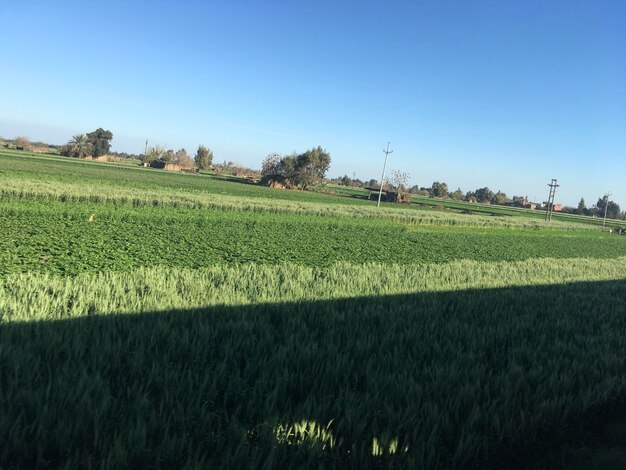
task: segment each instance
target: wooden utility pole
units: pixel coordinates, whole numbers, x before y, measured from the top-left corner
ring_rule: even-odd
[[[390,143],[389,141],[386,150],[382,150],[385,154],[385,158],[382,175],[380,185],[377,207],[380,207],[381,198],[384,181],[386,167],[388,155],[393,152],[393,150],[389,150]]]
[[[550,222],[552,218],[556,188],[561,186],[557,184],[557,179],[552,179],[549,185],[550,189],[548,201],[548,208],[547,206],[545,221]]]

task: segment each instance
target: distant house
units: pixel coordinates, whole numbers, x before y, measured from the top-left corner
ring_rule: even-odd
[[[505,205],[513,207],[517,207],[524,208],[532,210],[534,210],[537,208],[537,204],[529,201],[527,198],[523,198],[525,199],[518,200],[505,204]]]
[[[166,162],[162,160],[155,160],[151,162],[150,161],[149,166],[153,168],[163,169],[167,171],[175,171],[192,172],[199,171],[194,168],[192,163],[190,164],[183,162],[182,164],[178,162]]]
[[[167,171],[179,171],[181,170],[181,166],[179,164],[175,163],[171,163],[160,160],[155,160],[151,162],[150,161],[150,166],[153,168],[163,169]]]
[[[96,161],[110,161],[110,157],[107,155],[103,155],[95,157],[92,156],[88,156],[84,158],[85,160]]]
[[[559,212],[562,211],[563,205],[561,204],[553,204],[553,208],[551,209],[555,212]],[[547,208],[549,207],[549,203],[547,202],[545,202],[540,205],[541,208]]]

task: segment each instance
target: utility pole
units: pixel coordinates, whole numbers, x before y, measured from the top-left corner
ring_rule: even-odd
[[[605,195],[606,202],[605,203],[605,207],[603,221],[603,227],[605,226],[607,214],[609,200],[609,196],[613,193],[610,192]]]
[[[561,186],[557,184],[557,179],[553,178],[548,186],[550,187],[548,202],[548,208],[547,206],[545,221],[550,222],[552,218],[556,188]]]
[[[386,167],[388,155],[393,152],[393,150],[389,150],[390,143],[389,141],[386,150],[382,150],[385,154],[385,158],[382,175],[380,185],[377,207],[380,207],[381,198],[384,181]]]

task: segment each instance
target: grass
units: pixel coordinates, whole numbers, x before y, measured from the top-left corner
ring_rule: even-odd
[[[129,168],[127,164],[85,161],[63,157],[12,152],[0,149],[0,176],[4,181],[2,193],[6,195],[21,194],[51,197],[88,197],[106,200],[160,201],[165,204],[178,204],[211,207],[217,206],[235,209],[242,204],[241,199],[245,199],[245,205],[256,209],[272,207],[272,211],[290,210],[314,212],[319,215],[328,212],[346,214],[364,213],[370,218],[376,214],[387,213],[396,218],[424,217],[428,214],[437,219],[446,218],[467,226],[474,226],[482,224],[497,224],[514,227],[533,225],[537,227],[549,226],[543,220],[543,213],[524,209],[421,198],[412,198],[420,204],[410,206],[382,203],[386,210],[375,210],[374,203],[363,199],[365,194],[364,190],[330,185],[313,191],[293,191],[268,188],[204,174],[183,174],[139,167]],[[602,223],[597,218],[555,213],[552,225],[578,227],[588,225],[596,227]],[[419,210],[434,205],[446,208],[451,212],[445,213]],[[609,227],[626,228],[626,222],[610,220]],[[458,214],[464,211],[469,211],[483,215],[471,215]]]
[[[338,190],[338,195],[264,188],[200,174],[183,175],[117,164],[0,152],[0,453],[0,468],[96,467],[323,468],[569,468],[578,459],[592,466],[620,460],[619,424],[626,421],[626,321],[626,237],[612,236],[582,221],[545,223],[522,213],[467,215],[410,206],[385,205],[380,211],[351,191]]]
[[[51,272],[71,275],[108,270],[127,271],[143,266],[204,267],[227,263],[249,263],[272,264],[292,262],[300,265],[326,267],[339,261],[358,263],[374,262],[408,264],[444,262],[460,259],[491,261],[514,261],[532,258],[569,258],[574,257],[607,258],[626,255],[626,238],[591,231],[569,232],[525,230],[411,226],[387,220],[293,214],[219,210],[204,210],[167,207],[121,206],[90,203],[25,200],[0,201],[0,225],[3,235],[0,239],[0,275],[19,272]]]
[[[417,196],[413,196],[412,201],[424,207],[437,207],[463,213],[468,211],[478,214],[485,214],[506,216],[523,217],[541,220],[545,220],[545,211],[541,210],[533,210],[522,208],[495,205],[480,203],[470,203],[462,201],[456,201],[430,198]],[[581,223],[598,226],[603,226],[603,218],[558,212],[553,212],[553,221]],[[606,223],[607,227],[616,228],[626,228],[626,221],[613,219],[607,219]]]
[[[0,466],[44,467],[129,466],[281,467],[334,466],[358,468],[388,467],[423,468],[518,468],[539,459],[556,469],[561,448],[584,436],[586,430],[623,411],[626,370],[624,343],[626,298],[623,280],[602,282],[357,297],[339,299],[193,308],[128,315],[93,315],[53,321],[4,322],[0,327],[0,356],[2,387],[0,433],[5,444],[0,452]]]
[[[81,188],[109,188],[113,187],[122,188],[130,186],[139,190],[159,190],[170,189],[179,192],[199,192],[207,194],[218,194],[237,197],[270,199],[306,202],[322,202],[326,204],[366,204],[366,201],[337,197],[331,197],[313,192],[292,191],[270,188],[244,183],[237,183],[225,178],[218,178],[202,173],[185,174],[141,167],[138,163],[134,169],[117,163],[87,161],[65,157],[38,156],[6,154],[0,150],[0,177],[9,181],[40,183],[50,183],[56,186],[68,184],[75,186],[78,182]]]
[[[512,262],[460,260],[442,264],[406,265],[383,263],[369,263],[358,265],[344,262],[321,268],[289,263],[270,265],[247,264],[239,265],[220,264],[198,269],[174,267],[146,267],[120,272],[111,271],[87,272],[71,277],[58,274],[32,271],[4,276],[0,291],[0,323],[9,322],[68,319],[86,316],[202,307],[254,305],[288,302],[327,300],[365,296],[374,298],[400,294],[525,286],[550,285],[589,281],[606,281],[626,278],[626,257],[611,259],[533,259]]]

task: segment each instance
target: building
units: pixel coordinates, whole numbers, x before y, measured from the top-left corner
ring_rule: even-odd
[[[505,205],[513,207],[517,207],[524,208],[531,210],[535,210],[537,208],[537,204],[529,201],[527,198],[523,198],[525,199],[513,201],[506,204]]]

